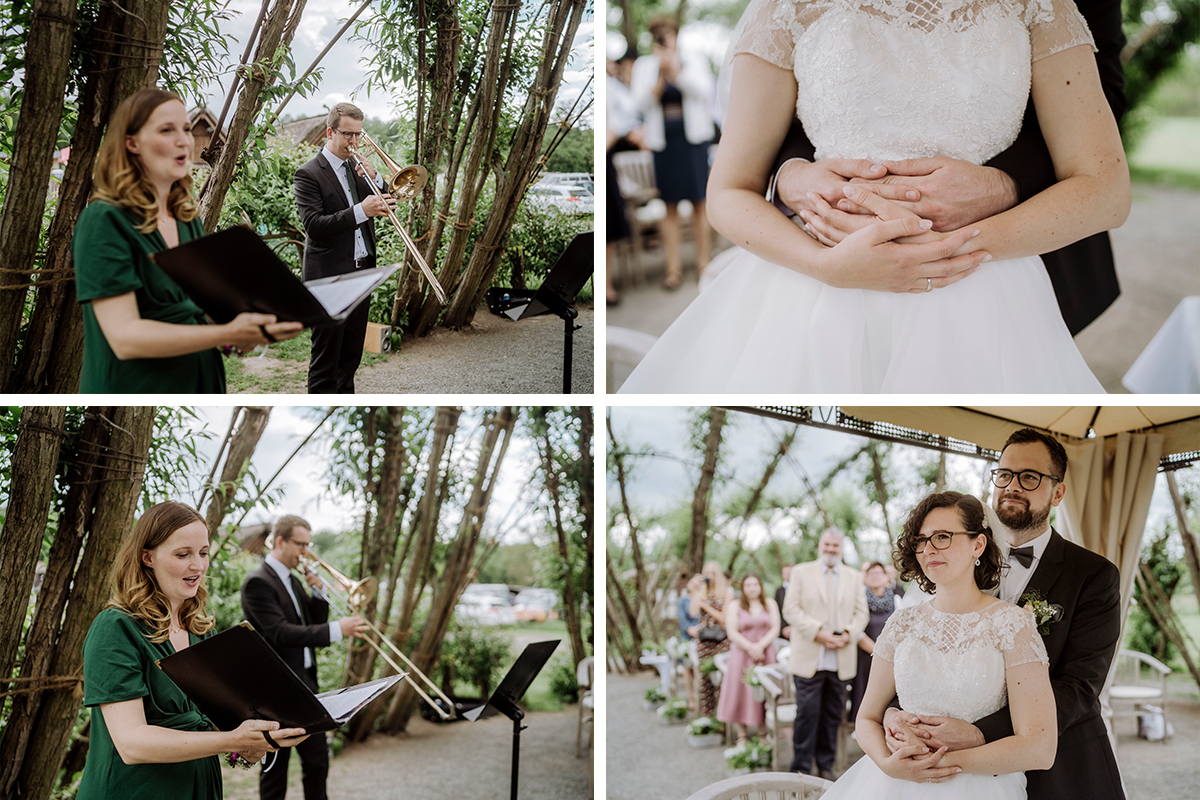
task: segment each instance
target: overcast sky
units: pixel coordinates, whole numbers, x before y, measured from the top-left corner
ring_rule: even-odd
[[[322,84],[310,97],[294,96],[283,111],[283,115],[314,116],[325,113],[332,104],[348,100],[359,106],[367,116],[387,120],[400,116],[393,104],[401,98],[401,92],[386,93],[379,90],[367,96],[365,88],[367,73],[364,63],[372,56],[371,48],[352,38],[353,25],[323,58],[320,65],[324,68]],[[308,0],[293,42],[293,57],[298,76],[303,73],[361,3],[357,0]],[[592,48],[594,37],[594,20],[589,12],[580,24],[558,99],[559,107],[574,100],[585,85],[592,70]],[[221,30],[231,36],[227,56],[231,67],[239,61],[261,6],[261,0],[229,0],[228,9],[235,12],[233,19],[221,22]],[[208,106],[214,115],[219,115],[231,82],[231,75],[224,75],[219,84],[211,84],[205,92]],[[371,14],[369,9],[358,18],[359,23]]]
[[[329,438],[317,434],[288,465],[271,486],[284,491],[281,501],[251,511],[243,524],[271,523],[283,514],[299,514],[312,523],[314,532],[328,531],[338,533],[361,529],[363,497],[361,492],[352,497],[331,494],[325,475],[330,453]],[[268,480],[313,429],[324,414],[305,407],[276,406],[272,408],[267,426],[255,450],[251,463],[260,483]],[[518,426],[518,434],[510,445],[488,515],[484,536],[491,535],[513,505],[514,515],[522,510],[524,501],[519,498],[521,488],[536,469],[536,454],[523,439]],[[199,427],[212,435],[209,439],[196,438],[205,474],[197,478],[196,485],[207,475],[227,430],[233,412],[232,408],[201,407],[194,409],[200,418]],[[476,446],[480,438],[479,409],[468,408],[460,419],[460,436],[469,435]],[[501,541],[507,544],[528,540],[528,533],[516,530]],[[462,509],[448,507],[443,510],[444,519],[458,520]],[[195,505],[198,498],[189,494],[175,499]],[[460,451],[464,445],[461,437],[457,446]],[[227,522],[237,522],[237,517],[231,516]],[[332,430],[327,421],[323,430]]]

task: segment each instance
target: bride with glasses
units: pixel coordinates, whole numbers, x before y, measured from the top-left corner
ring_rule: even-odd
[[[1128,169],[1114,116],[1103,93],[1087,23],[1070,0],[922,0],[908,4],[887,0],[752,0],[739,25],[721,78],[729,87],[725,126],[707,190],[711,225],[742,249],[662,336],[623,385],[621,393],[944,392],[1102,392],[1063,320],[1040,254],[1123,224],[1131,205]],[[831,247],[781,214],[764,196],[778,151],[794,117],[798,115],[820,159],[845,158],[884,162],[940,155],[982,165],[1015,142],[1031,96],[1058,182],[1018,206],[955,231],[939,232],[903,206],[848,183],[846,197],[877,219]]]

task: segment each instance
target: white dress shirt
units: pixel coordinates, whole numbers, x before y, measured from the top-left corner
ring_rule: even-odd
[[[355,204],[344,168],[345,161],[337,156],[326,147],[321,150],[327,162],[331,165],[348,202],[353,209],[356,226],[360,226],[367,221],[368,217],[362,208],[361,202]],[[367,257],[368,251],[362,231],[360,227],[355,228],[355,241],[354,258],[358,260]],[[377,171],[375,181],[377,186],[382,189],[382,179]]]
[[[280,578],[292,602],[298,616],[301,620],[305,619],[298,600],[294,593],[290,578],[290,570],[269,553],[265,559],[265,563],[272,568]],[[339,641],[343,638],[340,626],[335,620],[328,623],[330,632],[330,644]],[[306,669],[311,667],[314,663],[313,658],[312,648],[304,647],[304,665]],[[313,589],[313,595],[324,600],[324,594],[319,590]]]
[[[831,567],[826,566],[822,573],[825,584],[827,602],[830,603],[826,623],[831,626],[830,633],[834,633],[841,627],[841,623],[836,619],[838,591],[838,582],[839,574],[838,563]],[[823,646],[817,669],[831,671],[836,673],[838,669],[837,658],[837,650]]]
[[[1000,599],[1015,604],[1024,591],[1032,575],[1037,567],[1050,539],[1050,528],[1048,525],[1044,532],[1031,541],[1025,543],[1022,547],[1033,546],[1033,559],[1028,567],[1023,566],[1019,560],[1010,557],[1009,562],[1010,568],[1002,577]]]

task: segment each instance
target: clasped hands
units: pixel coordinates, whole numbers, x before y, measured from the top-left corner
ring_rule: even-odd
[[[962,772],[958,766],[938,766],[947,752],[981,746],[985,741],[979,729],[970,723],[952,717],[916,715],[890,707],[884,714],[883,723],[885,742],[891,754],[883,770],[893,777],[920,782],[943,782]]]
[[[969,242],[979,231],[970,225],[1016,204],[1016,184],[1002,171],[948,158],[936,157],[878,164],[858,159],[829,159],[813,162],[793,160],[781,167],[775,189],[780,200],[797,212],[814,238],[829,249],[829,255],[818,268],[818,278],[831,286],[917,293],[947,286],[970,275],[992,256],[984,250],[970,250]]]

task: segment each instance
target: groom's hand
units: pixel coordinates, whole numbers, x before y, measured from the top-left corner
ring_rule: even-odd
[[[986,743],[983,734],[975,725],[955,718],[942,716],[921,716],[913,728],[918,731],[918,735],[927,734],[928,738],[922,737],[931,748],[946,747],[951,751],[971,748],[981,746]]]
[[[778,170],[775,188],[776,195],[786,206],[799,215],[824,244],[831,247],[850,234],[873,222],[869,211],[860,210],[856,213],[848,213],[832,208],[845,199],[844,190],[848,182],[879,181],[887,176],[887,169],[866,159],[828,159],[812,162],[792,158]],[[893,200],[917,200],[920,196],[915,190],[896,184],[881,183],[867,183],[879,196]]]
[[[883,722],[885,737],[885,742],[892,754],[906,746],[914,744],[924,744],[930,735],[913,727],[919,723],[921,719],[917,716],[893,707],[889,707],[884,713]]]

